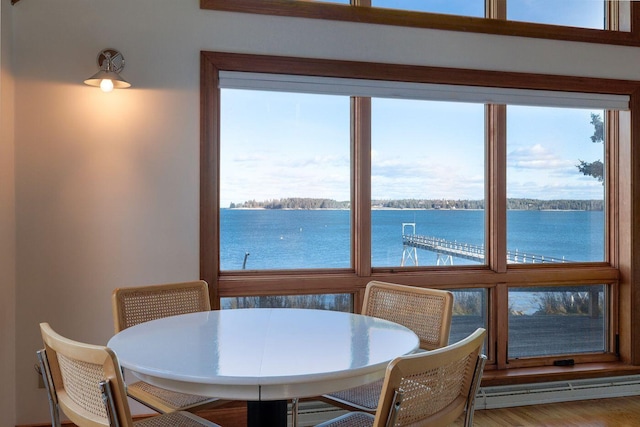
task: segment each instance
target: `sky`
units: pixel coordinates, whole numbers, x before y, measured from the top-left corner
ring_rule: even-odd
[[[604,29],[604,0],[507,0],[507,19],[514,20],[559,25],[577,26],[589,28]],[[371,0],[372,6],[378,7],[449,14],[468,16],[484,17],[484,0]],[[348,4],[349,0],[321,0],[326,2]]]
[[[221,110],[221,207],[250,200],[259,201],[291,197],[327,198],[341,201],[350,200],[350,104],[348,96],[318,95],[222,89]],[[484,199],[485,178],[484,163],[484,106],[480,104],[373,98],[372,106],[372,199]],[[603,199],[604,186],[595,179],[580,174],[576,166],[579,161],[603,160],[603,144],[590,142],[593,127],[590,123],[592,113],[603,115],[603,111],[565,108],[509,106],[507,110],[507,197],[549,199]],[[548,19],[571,18],[585,26],[603,21],[602,2],[598,0],[509,0],[509,8],[515,16],[519,11],[546,10]],[[443,0],[419,4],[470,6],[477,0]],[[415,1],[373,0],[381,6],[414,5]]]

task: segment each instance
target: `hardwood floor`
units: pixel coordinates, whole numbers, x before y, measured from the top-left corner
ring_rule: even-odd
[[[474,418],[474,427],[636,427],[640,426],[640,396],[591,400],[519,407],[476,411]],[[222,407],[199,412],[198,414],[225,427],[246,427],[246,404],[242,402],[232,402]],[[462,427],[464,419],[460,418],[452,427]],[[64,423],[65,426],[74,426],[70,423]]]
[[[476,411],[474,417],[474,427],[640,427],[640,396],[616,398],[590,400],[518,407]],[[245,427],[246,406],[239,401],[224,410],[212,410],[207,417],[225,427]],[[462,427],[464,419],[460,418],[452,427]]]
[[[474,417],[474,427],[480,427],[628,427],[635,427],[640,426],[640,396],[557,403],[549,404],[476,411]],[[454,424],[454,427],[463,427],[462,419]]]
[[[640,426],[640,396],[568,402],[476,411],[474,417],[474,427],[636,427]],[[207,417],[225,427],[244,427],[246,414],[244,405],[236,403],[227,410],[218,411],[214,416]],[[452,427],[462,427],[464,419],[460,418]]]

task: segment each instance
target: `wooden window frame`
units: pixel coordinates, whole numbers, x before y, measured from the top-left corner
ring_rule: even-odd
[[[617,25],[611,25],[612,21],[617,23],[618,5],[617,1],[607,1],[607,20],[609,29],[605,30],[523,22],[506,20],[506,0],[486,0],[486,18],[460,16],[369,7],[362,0],[357,6],[351,5],[326,3],[311,1],[273,0],[200,0],[200,9],[292,17],[329,20],[421,28],[535,38],[630,46],[640,46],[640,4],[630,2],[630,31],[619,31]]]
[[[493,384],[565,379],[640,371],[640,349],[640,303],[640,293],[634,283],[640,283],[640,257],[634,256],[640,249],[640,220],[634,220],[640,213],[640,149],[640,121],[634,111],[640,111],[640,84],[634,81],[521,73],[471,70],[289,57],[211,52],[201,52],[200,276],[210,284],[212,307],[219,308],[221,297],[331,293],[353,293],[355,308],[360,309],[365,284],[372,280],[381,280],[417,286],[453,289],[487,288],[496,312],[489,312],[490,341],[487,350],[492,362],[484,379]],[[462,266],[454,268],[415,267],[409,268],[372,268],[370,231],[370,159],[362,154],[370,151],[365,141],[370,140],[370,123],[363,123],[354,129],[352,217],[354,228],[352,241],[353,265],[351,269],[329,270],[254,271],[220,271],[219,246],[219,142],[220,92],[218,86],[218,74],[220,70],[383,80],[402,80],[407,82],[613,94],[630,96],[631,111],[607,112],[609,142],[606,155],[611,167],[607,168],[607,225],[606,262],[553,265],[507,265],[501,255],[505,250],[504,224],[506,212],[506,165],[504,161],[490,159],[487,174],[487,231],[488,260],[485,266]],[[611,349],[618,347],[619,354],[575,355],[577,365],[571,369],[554,367],[552,358],[537,358],[533,361],[509,361],[506,356],[507,333],[504,315],[508,286],[547,286],[563,284],[606,284],[615,287],[610,309]],[[506,130],[504,123],[505,106],[487,106],[487,158],[505,158]],[[353,98],[352,113],[371,110],[371,103],[367,98]]]

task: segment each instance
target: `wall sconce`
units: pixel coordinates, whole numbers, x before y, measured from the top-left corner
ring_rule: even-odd
[[[120,52],[114,49],[104,49],[98,54],[97,61],[100,71],[84,81],[87,85],[100,87],[103,92],[109,92],[116,88],[127,88],[131,86],[131,84],[122,78],[119,74],[124,67],[125,63],[124,58]]]

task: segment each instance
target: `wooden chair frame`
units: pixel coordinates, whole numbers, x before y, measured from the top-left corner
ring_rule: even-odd
[[[58,334],[46,323],[41,323],[40,327],[47,357],[50,366],[53,389],[59,406],[63,413],[76,425],[91,427],[111,426],[104,407],[101,415],[100,406],[104,404],[98,386],[100,380],[96,380],[94,393],[84,393],[84,382],[81,377],[100,375],[102,381],[109,381],[114,385],[113,390],[114,399],[117,403],[116,408],[117,416],[122,426],[128,427],[133,426],[121,372],[115,354],[107,347],[87,344],[70,340]],[[76,366],[84,366],[90,374],[76,373],[72,369]],[[73,367],[66,367],[62,364],[68,364]],[[90,405],[94,411],[88,409]]]
[[[463,340],[443,348],[399,357],[393,360],[387,368],[377,410],[375,415],[363,412],[352,412],[321,424],[316,427],[396,427],[422,425],[433,427],[444,427],[449,425],[466,411],[464,427],[472,427],[475,400],[486,358],[481,352],[486,334],[484,328],[478,328],[475,332]]]
[[[78,427],[133,427],[137,425],[148,427],[158,427],[172,425],[183,425],[207,427],[220,427],[215,424],[187,412],[181,411],[160,415],[134,423],[131,416],[122,372],[115,353],[106,346],[88,344],[71,340],[60,335],[52,329],[48,323],[41,323],[40,327],[45,349],[40,354],[48,363],[50,375],[51,394],[61,411]]]
[[[449,339],[454,298],[451,292],[444,290],[415,287],[378,281],[372,281],[367,284],[365,291],[362,314],[385,319],[404,325],[415,332],[420,340],[420,349],[425,350],[432,350],[446,346]],[[372,414],[376,412],[378,400],[382,386],[382,380],[363,386],[325,395],[319,399],[344,409],[355,411],[365,411]]]
[[[437,289],[423,288],[378,281],[370,281],[365,290],[362,314],[387,319],[403,325],[414,331],[420,339],[420,349],[431,350],[448,345],[451,324],[454,296],[450,291]],[[399,308],[389,297],[402,298],[403,305]],[[429,308],[437,311],[420,311],[426,307],[429,303]],[[429,301],[428,303],[421,303],[420,300]],[[425,325],[425,321],[430,323]]]
[[[112,307],[115,333],[117,333],[127,328],[144,322],[175,315],[211,310],[208,287],[205,281],[199,280],[195,281],[122,288],[115,289],[112,294]],[[203,396],[170,391],[141,381],[137,381],[128,385],[127,392],[131,398],[160,413],[167,413],[180,410],[194,411],[224,404],[222,400]]]
[[[143,322],[169,316],[194,312],[211,310],[207,283],[202,280],[195,281],[143,286],[119,288],[115,289],[112,294],[112,308],[115,333]]]

